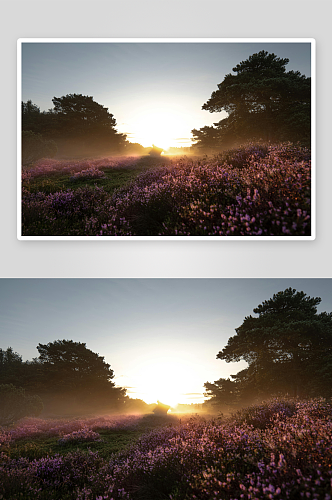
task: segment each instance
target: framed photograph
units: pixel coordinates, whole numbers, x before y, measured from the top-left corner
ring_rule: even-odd
[[[315,39],[245,39],[202,38],[198,39],[61,39],[18,39],[17,124],[18,159],[17,164],[17,236],[19,240],[35,239],[92,240],[108,239],[210,240],[315,240]]]

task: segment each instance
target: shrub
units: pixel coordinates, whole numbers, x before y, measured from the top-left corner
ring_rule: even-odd
[[[9,425],[23,417],[28,416],[38,416],[43,409],[43,404],[39,396],[27,396],[24,389],[20,387],[16,387],[12,384],[2,384],[0,387],[0,425],[2,426]]]
[[[266,144],[257,144],[249,143],[238,148],[226,151],[219,155],[217,155],[217,158],[232,166],[236,168],[243,168],[247,166],[251,160],[257,161],[261,158],[265,158],[270,150]]]
[[[235,413],[234,417],[236,422],[241,425],[245,423],[251,425],[255,428],[264,429],[274,424],[274,418],[277,417],[281,419],[292,416],[296,411],[296,400],[288,399],[280,399],[276,398],[271,400],[263,402],[259,404],[249,406]]]
[[[41,158],[53,158],[56,154],[58,149],[56,143],[52,140],[44,140],[41,134],[36,134],[31,131],[22,131],[22,165],[26,165],[31,163]]]
[[[163,149],[161,148],[159,148],[154,145],[153,144],[151,151],[150,149],[149,154],[150,156],[159,157],[163,151]]]
[[[83,427],[83,428],[65,435],[61,438],[58,440],[58,444],[63,444],[79,442],[86,442],[101,441],[101,437],[100,437],[99,433],[95,432],[87,427]]]
[[[97,168],[92,166],[92,167],[85,169],[82,170],[78,172],[74,172],[70,179],[73,181],[84,178],[84,179],[97,178],[106,178],[105,173]]]

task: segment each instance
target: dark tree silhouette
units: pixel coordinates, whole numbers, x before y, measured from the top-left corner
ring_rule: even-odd
[[[204,385],[206,391],[205,396],[209,397],[209,403],[212,403],[212,405],[220,407],[223,406],[227,407],[228,406],[232,407],[237,405],[239,397],[239,388],[235,381],[229,379],[222,379],[222,378],[212,383],[206,382]]]
[[[116,387],[113,381],[114,373],[109,364],[104,361],[104,357],[100,356],[87,348],[85,343],[75,342],[71,340],[59,340],[46,344],[38,344],[37,349],[40,355],[37,360],[42,378],[43,384],[39,391],[49,395],[53,394],[65,400],[69,398],[76,402],[80,406],[110,406],[115,407],[124,402],[125,394],[125,389]]]
[[[67,125],[68,130],[82,131],[82,132],[90,129],[97,125],[100,127],[104,127],[109,130],[114,130],[116,123],[114,116],[108,112],[108,109],[94,101],[92,96],[84,96],[81,94],[70,94],[60,97],[54,97],[52,101],[54,105],[54,111],[58,117],[62,119],[63,123]]]
[[[238,401],[257,396],[265,397],[274,394],[297,396],[322,396],[331,397],[332,390],[332,313],[317,313],[317,306],[321,301],[320,297],[313,298],[307,297],[304,292],[298,292],[294,289],[289,288],[282,292],[279,292],[253,310],[259,317],[247,316],[241,326],[236,329],[236,335],[230,338],[226,346],[217,354],[217,358],[229,362],[244,360],[248,363],[248,367],[232,377],[234,381],[232,389],[233,395],[236,391]],[[230,394],[223,395],[227,386],[224,378],[214,383],[206,386],[212,396],[226,402]]]
[[[37,349],[39,353],[38,361],[53,380],[53,383],[60,386],[70,387],[72,389],[79,389],[93,383],[110,383],[114,385],[111,381],[114,377],[114,373],[109,364],[105,363],[104,358],[95,353],[87,348],[85,343],[75,342],[71,340],[58,340],[47,344],[38,344]]]
[[[37,105],[33,104],[31,100],[29,100],[25,103],[23,102],[21,103],[22,111],[22,130],[27,131],[31,131],[35,133],[39,133],[41,128],[41,116],[40,109]]]
[[[300,141],[308,145],[310,144],[311,90],[311,79],[293,71],[286,72],[285,67],[289,59],[282,59],[265,51],[260,51],[237,65],[232,69],[236,74],[227,74],[222,83],[218,84],[218,90],[213,92],[209,100],[201,108],[213,112],[227,111],[228,117],[217,124],[215,129],[220,141],[225,140],[225,132],[228,137],[232,136],[234,141],[261,139],[269,141],[287,140],[292,141]]]
[[[21,374],[23,363],[22,356],[15,352],[13,350],[10,346],[6,350],[0,349],[0,384],[9,384],[14,383],[15,379],[20,372]]]
[[[222,147],[223,143],[220,136],[219,131],[215,127],[211,126],[205,126],[198,130],[194,128],[191,132],[196,145],[197,149],[206,152],[211,152],[215,150],[219,150]]]
[[[82,140],[80,147],[84,147],[96,152],[107,151],[118,151],[124,147],[126,136],[117,132],[115,127],[116,121],[113,115],[106,108],[94,101],[92,96],[84,96],[80,94],[70,94],[60,97],[54,97],[52,100],[54,107],[52,111],[55,116],[59,136],[63,139],[65,135],[68,140]]]
[[[22,102],[22,131],[41,135],[43,139],[55,141],[60,153],[77,155],[92,154],[110,154],[122,152],[126,145],[126,135],[117,132],[115,118],[106,108],[94,101],[92,96],[86,96],[79,94],[69,94],[65,96],[52,98],[54,108],[41,113],[38,107],[30,101]]]
[[[75,413],[105,411],[124,411],[128,400],[125,389],[116,386],[113,381],[114,373],[109,364],[105,362],[103,357],[87,348],[85,343],[75,342],[71,340],[58,340],[46,344],[38,344],[39,357],[29,361],[23,362],[21,356],[10,347],[5,350],[0,349],[0,384],[12,384],[25,390],[28,396],[38,395],[42,399],[46,412],[58,413],[71,411]]]

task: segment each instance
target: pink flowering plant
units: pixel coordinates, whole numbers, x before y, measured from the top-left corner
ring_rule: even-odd
[[[60,167],[51,162],[29,170],[30,176],[24,172],[22,199],[22,235],[139,236],[305,236],[311,235],[311,170],[310,151],[289,143],[276,145],[249,145],[224,153],[212,158],[176,158],[154,167],[143,169],[138,176],[134,160],[101,164],[97,162],[82,166],[73,164]],[[32,182],[50,172],[70,173],[73,180],[90,183],[59,189],[59,183],[43,191],[32,190]],[[119,184],[109,184],[116,174]],[[125,171],[127,175],[124,183],[120,180]]]
[[[58,444],[64,444],[78,442],[85,442],[100,441],[101,439],[100,434],[96,432],[95,432],[87,427],[83,427],[82,429],[76,431],[72,431],[71,433],[63,435],[58,441]]]
[[[74,181],[79,178],[82,179],[82,178],[86,179],[105,178],[105,173],[101,170],[95,167],[91,167],[84,170],[82,170],[78,172],[74,172],[70,179]]]
[[[128,446],[116,453],[107,453],[83,449],[83,443],[75,439],[72,443],[74,449],[52,454],[45,451],[44,456],[37,459],[28,458],[24,452],[19,456],[11,456],[11,450],[18,443],[7,443],[7,450],[2,452],[0,458],[0,498],[47,499],[77,499],[94,500],[98,499],[159,500],[165,499],[174,500],[228,500],[305,499],[332,500],[332,406],[330,401],[320,399],[304,401],[279,399],[269,401],[242,411],[231,417],[172,418],[162,427],[146,430]],[[116,425],[107,429],[106,418],[102,442],[90,441],[91,445],[105,447],[108,439],[115,439]],[[80,420],[80,432],[90,432],[93,427],[93,422]],[[95,425],[102,425],[102,421],[95,418]],[[139,425],[142,418],[135,421]],[[71,431],[76,436],[78,431]]]

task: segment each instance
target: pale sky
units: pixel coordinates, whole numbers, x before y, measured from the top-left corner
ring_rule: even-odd
[[[131,43],[94,43],[90,42],[56,43],[22,43],[22,101],[30,100],[44,111],[53,107],[52,98],[74,93],[93,96],[94,100],[108,109],[116,118],[118,132],[127,133],[129,142],[138,142],[147,147],[153,144],[166,149],[171,146],[190,146],[192,137],[191,130],[212,125],[228,115],[224,113],[210,113],[201,109],[203,105],[228,73],[232,73],[232,68],[253,54],[264,50],[291,61],[286,66],[286,71],[294,70],[311,77],[311,43],[295,42],[291,43],[260,42],[184,43]]]
[[[203,402],[204,383],[226,378],[244,368],[246,363],[228,363],[216,359],[216,355],[226,345],[229,338],[236,334],[235,329],[241,325],[245,317],[253,313],[253,309],[276,293],[290,287],[303,291],[310,297],[321,297],[322,301],[318,308],[319,312],[332,312],[332,279],[298,279],[294,278],[274,279],[267,278],[201,279],[134,278],[112,279],[2,278],[0,282],[0,348],[12,347],[26,361],[38,356],[37,345],[64,339],[86,343],[87,348],[104,357],[114,371],[116,385],[127,388],[129,397],[142,399],[149,403],[155,403],[158,399],[167,404]]]

